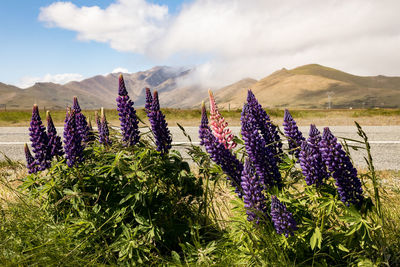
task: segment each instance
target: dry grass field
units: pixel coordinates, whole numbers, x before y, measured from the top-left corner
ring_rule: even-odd
[[[361,124],[367,126],[400,125],[400,109],[355,109],[351,110],[337,109],[326,110],[321,109],[317,110],[301,109],[290,109],[291,113],[296,119],[298,125],[308,125],[312,123],[319,125],[353,125],[355,120]],[[167,121],[170,126],[174,126],[178,123],[184,126],[197,126],[200,122],[201,114],[200,109],[183,110],[179,109],[163,109],[163,113],[165,114]],[[28,127],[31,116],[31,110],[22,110],[16,111],[0,111],[0,127],[17,126]],[[221,111],[222,114],[231,126],[240,126],[241,109],[236,109],[229,111]],[[282,123],[284,110],[282,109],[271,109],[267,111],[273,121],[278,124]],[[57,110],[51,112],[54,123],[58,126],[63,126],[65,117],[65,111],[61,110]],[[107,119],[112,126],[119,126],[118,112],[115,110],[106,110]],[[92,125],[95,126],[94,119],[95,110],[87,110],[83,113],[92,121]],[[138,109],[137,114],[142,121],[147,122],[145,111],[142,109]],[[44,121],[45,119],[45,110],[41,110],[40,113]]]

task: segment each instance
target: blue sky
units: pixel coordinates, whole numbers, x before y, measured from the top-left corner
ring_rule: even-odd
[[[55,2],[50,0],[7,0],[1,2],[0,13],[0,35],[0,82],[17,85],[22,77],[42,77],[46,74],[78,73],[85,77],[108,73],[117,67],[125,68],[132,72],[148,69],[157,64],[177,64],[172,60],[155,60],[143,55],[135,53],[118,51],[113,49],[107,44],[94,41],[78,41],[75,32],[59,28],[50,28],[38,19],[41,7],[47,6]],[[105,0],[75,1],[71,1],[78,6],[91,6],[95,5],[104,8],[115,1]],[[171,13],[177,12],[184,0],[174,1],[150,1],[157,4],[167,5]]]
[[[218,87],[249,77],[260,79],[283,67],[290,69],[304,64],[317,63],[359,75],[383,75],[400,76],[400,19],[398,15],[400,0],[351,0],[347,1],[325,0],[302,0],[292,1],[270,0],[171,0],[65,0],[61,2],[53,0],[3,0],[0,7],[0,82],[22,86],[32,85],[38,81],[50,81],[62,83],[108,73],[117,68],[122,68],[132,72],[148,69],[156,65],[187,66],[196,66],[195,70],[184,83],[189,84],[197,83],[209,87]]]

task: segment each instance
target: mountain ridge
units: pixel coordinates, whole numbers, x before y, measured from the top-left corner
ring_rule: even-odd
[[[400,77],[394,77],[381,75],[375,76],[358,76],[335,69],[317,64],[309,64],[290,69],[282,68],[259,80],[245,78],[213,91],[216,99],[221,109],[235,108],[241,108],[246,99],[247,89],[251,88],[262,106],[268,108],[326,108],[330,105],[334,108],[372,108],[377,107],[400,108]],[[78,96],[82,109],[116,108],[116,100],[118,89],[118,77],[121,73],[111,73],[106,75],[98,75],[79,81],[73,81],[63,85],[53,83],[39,82],[29,88],[23,89],[0,82],[0,104],[6,105],[8,109],[30,109],[34,103],[49,109],[64,109],[67,105],[71,105],[73,96]],[[145,103],[145,88],[148,87],[153,91],[158,89],[161,107],[180,108],[199,108],[201,100],[207,100],[206,87],[198,85],[183,85],[179,79],[187,80],[193,69],[162,66],[156,66],[151,69],[134,73],[123,73],[128,92],[137,107],[143,107]]]
[[[330,107],[334,108],[373,108],[378,107],[393,108],[400,107],[400,77],[390,77],[381,75],[375,76],[359,76],[347,73],[342,71],[316,64],[309,64],[289,70],[284,68],[273,73],[268,76],[261,79],[256,83],[252,85],[252,90],[262,105],[268,108],[316,108],[318,109]],[[243,101],[246,97],[247,91],[245,90],[231,92],[230,99],[221,97],[225,90],[221,90],[216,92],[216,98],[220,96],[220,105],[235,108],[241,108]]]

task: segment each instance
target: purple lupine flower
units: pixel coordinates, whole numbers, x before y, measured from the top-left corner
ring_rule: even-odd
[[[89,117],[87,122],[88,124],[88,129],[89,131],[87,141],[90,142],[95,140],[95,138],[94,131],[92,126],[90,117]]]
[[[243,164],[237,159],[235,155],[221,143],[217,139],[213,134],[211,129],[208,124],[208,120],[205,105],[203,101],[202,106],[202,116],[201,123],[199,127],[199,133],[200,145],[203,145],[213,161],[220,166],[223,171],[231,182],[232,186],[234,186],[239,197],[242,195],[241,188],[241,176],[243,168]]]
[[[86,118],[81,111],[81,109],[79,105],[78,100],[76,96],[74,96],[73,101],[73,108],[75,116],[75,121],[78,133],[81,135],[81,138],[83,142],[87,142],[88,140],[89,129],[88,127]]]
[[[321,139],[320,131],[311,123],[308,141],[303,141],[301,145],[301,150],[299,154],[299,160],[303,175],[305,176],[305,180],[308,185],[316,184],[317,186],[321,185],[324,179],[328,178],[328,174],[326,170],[326,166],[324,161],[323,161],[321,153],[319,149],[319,143]]]
[[[57,135],[57,132],[55,127],[51,116],[49,111],[48,110],[46,114],[47,122],[47,133],[49,141],[48,142],[48,147],[51,159],[52,158],[56,156],[63,156],[64,153],[62,147],[61,137]]]
[[[31,153],[27,144],[25,142],[24,147],[24,149],[27,163],[27,167],[28,171],[29,174],[36,173],[38,170],[37,165],[35,160],[31,154]]]
[[[98,111],[95,111],[95,119],[99,134],[100,134],[101,124],[100,118],[98,114]]]
[[[48,147],[47,145],[49,140],[47,135],[39,113],[38,107],[36,104],[33,106],[32,117],[29,130],[30,140],[32,142],[32,146],[34,154],[35,161],[39,171],[45,170],[51,166],[51,158],[48,152]]]
[[[341,144],[337,142],[337,138],[333,135],[327,126],[324,130],[320,144],[320,150],[324,161],[329,171],[336,182],[337,190],[341,199],[341,201],[347,205],[351,204],[358,205],[362,203],[364,198],[361,183],[357,176],[357,170],[353,166],[350,159],[343,150]]]
[[[152,130],[157,148],[157,150],[163,154],[167,154],[171,147],[172,139],[170,132],[168,128],[168,125],[165,119],[165,115],[161,112],[159,102],[158,93],[155,89],[153,99],[148,117],[151,125]]]
[[[102,134],[103,136],[102,129],[100,118],[98,114],[98,111],[95,111],[95,119],[97,127],[98,133],[99,142],[100,144],[102,140],[101,139]]]
[[[153,100],[153,98],[151,92],[149,88],[147,88],[145,89],[146,93],[146,97],[145,110],[148,115],[151,111],[151,107]]]
[[[245,205],[246,211],[247,216],[248,214],[247,220],[250,221],[256,220],[257,225],[260,221],[261,217],[264,217],[267,211],[265,203],[266,199],[263,193],[263,187],[259,180],[258,176],[255,174],[250,162],[249,159],[246,159],[242,173],[241,180],[241,186],[243,190],[243,197]]]
[[[252,113],[255,120],[255,125],[252,127],[257,127],[265,141],[266,145],[270,146],[274,154],[277,161],[281,161],[278,155],[282,154],[282,142],[280,137],[276,125],[272,124],[271,120],[269,116],[259,103],[252,91],[248,89],[247,103],[249,107],[249,112]]]
[[[83,160],[83,151],[84,149],[82,145],[82,137],[77,128],[76,121],[75,111],[68,108],[67,111],[64,127],[64,146],[65,156],[67,160],[67,166],[71,167],[78,163],[81,163]]]
[[[299,148],[301,144],[305,139],[302,134],[299,130],[295,121],[292,116],[286,108],[285,110],[284,117],[284,121],[283,123],[285,135],[288,139],[289,149],[290,149],[289,154],[294,154],[297,159],[299,156]]]
[[[321,135],[319,131],[315,125],[313,124],[310,125],[309,138],[307,140],[309,144],[310,144],[315,147],[319,147],[319,143],[321,139]]]
[[[287,210],[286,206],[282,203],[281,203],[277,197],[273,195],[272,197],[271,195],[271,218],[277,233],[279,234],[283,234],[287,237],[294,234],[293,232],[297,230],[297,224],[293,217],[292,213],[288,211]]]
[[[104,145],[111,145],[112,143],[112,142],[109,137],[109,132],[108,123],[104,112],[104,108],[102,106],[101,110],[101,114],[99,132],[99,142]]]
[[[256,120],[252,113],[249,111],[250,107],[245,103],[241,116],[241,125],[242,123],[241,132],[242,136],[245,143],[246,150],[251,162],[255,169],[256,173],[260,180],[263,185],[267,188],[275,186],[282,187],[282,182],[281,175],[278,168],[276,159],[275,159],[273,151],[271,147],[267,146],[265,141],[255,126],[256,124]]]
[[[139,142],[140,135],[138,124],[138,119],[136,113],[136,111],[133,106],[134,103],[130,99],[127,92],[122,74],[119,77],[119,87],[118,96],[116,100],[118,108],[117,109],[119,113],[119,119],[121,123],[121,129],[123,137],[123,141],[129,146],[131,146]]]

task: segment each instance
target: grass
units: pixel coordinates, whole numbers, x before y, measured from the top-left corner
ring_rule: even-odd
[[[400,109],[365,109],[343,110],[338,109],[326,110],[305,110],[295,109],[290,112],[296,118],[298,125],[308,125],[313,122],[318,125],[352,125],[355,119],[363,125],[400,125]],[[185,126],[198,126],[201,115],[201,110],[193,110],[169,109],[162,109],[170,126],[174,126],[178,123]],[[15,126],[24,126],[28,127],[31,116],[31,110],[12,110],[8,111],[0,111],[0,127]],[[240,125],[241,109],[227,111],[225,110],[221,112],[230,125],[235,126]],[[65,111],[61,110],[56,110],[51,112],[54,123],[58,126],[63,126],[65,117]],[[107,118],[111,125],[118,126],[119,124],[118,111],[111,109],[106,111]],[[284,109],[269,109],[267,111],[273,121],[281,121],[284,113]],[[94,122],[95,110],[86,110],[82,112],[92,121],[92,125],[96,126]],[[138,116],[142,121],[147,122],[147,118],[144,109],[137,109]],[[43,120],[46,118],[44,109],[41,114]]]

